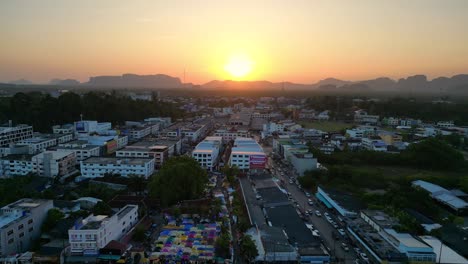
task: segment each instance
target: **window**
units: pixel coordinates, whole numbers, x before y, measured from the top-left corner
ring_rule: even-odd
[[[9,230],[7,234],[8,236],[13,234],[13,230]]]
[[[22,224],[18,226],[18,230],[20,230],[24,228],[24,225]]]
[[[8,244],[12,244],[14,241],[14,239],[12,238],[8,240]]]
[[[19,234],[19,236],[20,238],[24,236],[24,232],[23,232]]]
[[[33,226],[32,228],[31,226],[28,231],[31,232],[34,230]]]

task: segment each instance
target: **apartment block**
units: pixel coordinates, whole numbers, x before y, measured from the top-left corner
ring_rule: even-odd
[[[90,158],[80,162],[81,174],[83,177],[88,178],[104,177],[105,174],[118,174],[124,177],[127,177],[131,175],[134,175],[142,177],[147,178],[154,172],[155,162],[155,158],[112,158],[94,157]]]
[[[128,233],[128,232],[138,221],[138,205],[127,205],[112,216],[100,215],[91,215],[75,223],[75,225],[68,230],[71,254],[76,255],[96,255],[99,253],[99,249],[104,248],[110,241],[119,239]]]
[[[31,246],[34,240],[38,239],[41,234],[41,227],[47,215],[48,210],[53,209],[53,204],[52,200],[28,199],[22,199],[5,206],[0,209],[0,256],[6,256],[27,251]]]

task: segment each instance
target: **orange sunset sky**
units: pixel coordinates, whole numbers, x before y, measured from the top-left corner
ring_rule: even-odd
[[[468,72],[468,0],[398,0],[394,1],[366,0],[301,0],[277,1],[166,0],[131,1],[109,0],[52,1],[2,0],[0,4],[0,83],[23,78],[43,84],[54,78],[71,78],[86,82],[90,76],[105,75],[119,75],[125,73],[148,74],[162,73],[182,78],[185,68],[186,82],[203,83],[215,79],[265,80],[310,83],[329,77],[352,80],[368,79],[383,76],[398,78],[414,74],[426,74],[431,78],[443,75],[447,76]]]

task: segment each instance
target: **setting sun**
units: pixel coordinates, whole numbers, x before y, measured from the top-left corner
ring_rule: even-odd
[[[228,61],[224,68],[226,72],[228,72],[232,77],[237,79],[245,77],[252,71],[253,67],[253,63],[249,57],[245,55],[235,55],[237,56],[232,56]]]

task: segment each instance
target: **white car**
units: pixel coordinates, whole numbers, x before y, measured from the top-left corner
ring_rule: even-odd
[[[316,210],[315,212],[316,216],[321,217],[321,214],[319,210]]]

